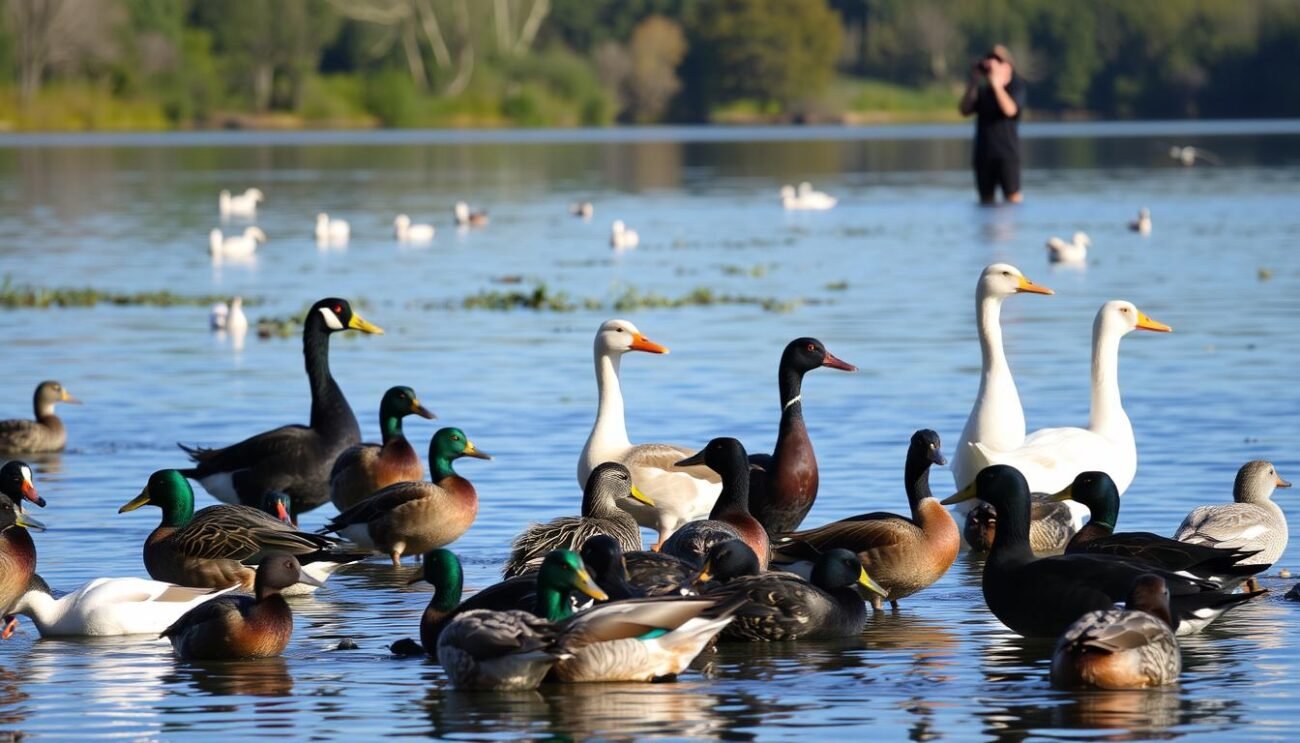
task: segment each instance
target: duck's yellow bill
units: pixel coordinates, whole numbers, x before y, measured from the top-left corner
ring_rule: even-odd
[[[975,482],[973,481],[968,485],[957,493],[941,501],[941,505],[951,505],[974,499],[976,497],[976,489]]]
[[[1065,501],[1072,500],[1072,484],[1062,490],[1046,497],[1046,500],[1051,501]]]
[[[633,485],[631,487],[630,494],[633,499],[652,507],[655,505],[654,501],[637,488],[637,486]]]
[[[862,567],[858,581],[858,584],[883,597],[887,597],[888,591],[882,587],[870,577],[864,568]]]
[[[1047,287],[1035,283],[1022,275],[1019,279],[1017,290],[1020,292],[1033,293],[1047,295],[1053,295],[1054,291]]]
[[[713,577],[711,560],[707,560],[703,566],[699,574],[696,578],[694,582],[696,585],[710,581]]]
[[[1172,332],[1172,327],[1154,320],[1142,312],[1138,312],[1138,319],[1136,328],[1159,332]]]
[[[140,494],[120,508],[118,514],[132,511],[150,503],[150,493],[147,486]]]
[[[467,439],[466,442],[465,448],[462,453],[465,456],[487,460],[491,460],[492,456],[489,454],[478,449],[473,443]]]
[[[371,323],[366,320],[359,314],[354,312],[348,324],[349,328],[372,334],[384,334],[384,330],[378,326]]]
[[[585,570],[579,570],[576,575],[575,588],[590,597],[598,601],[604,601],[609,599],[608,595],[594,582],[589,573]]]

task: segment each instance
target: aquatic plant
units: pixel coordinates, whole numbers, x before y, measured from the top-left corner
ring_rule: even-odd
[[[9,275],[0,282],[0,307],[7,309],[30,308],[44,309],[54,307],[88,307],[103,304],[122,306],[205,306],[229,300],[229,295],[184,295],[165,290],[128,293],[97,289],[89,287],[74,288],[66,287],[47,288],[26,284],[16,284]],[[261,302],[257,297],[244,297],[244,306],[255,306]]]

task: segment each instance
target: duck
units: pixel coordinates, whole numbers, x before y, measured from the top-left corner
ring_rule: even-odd
[[[1212,165],[1219,165],[1223,162],[1219,157],[1206,149],[1189,145],[1185,146],[1175,146],[1170,147],[1169,156],[1185,167],[1191,167],[1200,162]]]
[[[245,335],[249,326],[247,317],[242,308],[242,297],[234,296],[229,303],[217,302],[212,305],[209,316],[209,328],[216,331],[226,331],[233,335]]]
[[[1179,635],[1197,632],[1224,612],[1261,594],[1221,592],[1212,582],[1180,575],[1114,555],[1078,553],[1035,558],[1028,541],[1030,500],[1028,481],[1014,466],[1002,464],[986,467],[969,486],[942,502],[947,506],[969,498],[980,498],[996,508],[998,522],[994,544],[986,560],[982,580],[983,595],[990,611],[1009,629],[1025,637],[1059,637],[1079,617],[1091,611],[1105,611],[1126,596],[1135,579],[1146,573],[1154,573],[1165,581],[1172,595],[1171,606]]]
[[[587,222],[594,217],[594,205],[588,201],[578,202],[570,204],[569,209],[570,214]]]
[[[639,244],[639,236],[637,232],[626,227],[625,223],[621,220],[615,220],[612,224],[611,229],[610,246],[615,250],[626,250],[635,249]]]
[[[1061,554],[1065,551],[1071,539],[1079,530],[1074,513],[1066,502],[1053,501],[1048,494],[1032,493],[1031,498],[1031,515],[1029,539],[1031,550],[1038,556]],[[980,500],[965,516],[962,535],[972,553],[986,553],[991,550],[995,539],[997,516],[995,509],[989,504]]]
[[[1143,574],[1135,580],[1122,609],[1114,608],[1089,612],[1073,623],[1058,640],[1052,655],[1050,677],[1053,686],[1066,689],[1089,688],[1113,690],[1152,688],[1176,683],[1181,671],[1181,653],[1174,631],[1169,592],[1164,580],[1157,575]]]
[[[352,410],[329,370],[329,338],[333,333],[351,329],[370,334],[383,334],[383,329],[366,321],[345,299],[325,298],[315,303],[305,316],[303,324],[303,352],[312,400],[310,426],[289,425],[267,431],[226,447],[214,449],[178,444],[196,465],[181,471],[185,476],[198,481],[207,492],[222,502],[258,506],[266,491],[277,490],[291,496],[293,518],[318,507],[329,499],[331,469],[339,454],[361,441],[360,429]]]
[[[774,452],[770,454],[753,454],[748,457],[752,467],[750,475],[750,511],[771,536],[796,531],[816,501],[819,483],[817,462],[803,417],[801,389],[804,375],[808,372],[822,367],[851,372],[857,371],[857,367],[836,357],[817,338],[801,337],[789,342],[783,351],[778,368],[778,384],[781,408],[781,415]]]
[[[689,522],[673,533],[663,544],[661,551],[689,562],[700,562],[710,547],[716,542],[734,538],[741,539],[756,553],[762,568],[766,570],[770,557],[770,544],[767,532],[749,511],[749,491],[750,467],[744,447],[738,440],[728,437],[719,437],[710,441],[706,447],[694,455],[675,463],[681,467],[705,465],[719,474],[722,480],[722,490],[707,519]]]
[[[346,220],[335,218],[330,218],[328,214],[322,212],[317,215],[315,224],[314,233],[318,245],[339,246],[345,245],[349,241],[350,235],[350,225]]]
[[[1292,485],[1279,475],[1275,466],[1267,460],[1252,460],[1239,469],[1234,482],[1232,504],[1201,506],[1188,513],[1173,536],[1179,542],[1256,552],[1241,561],[1240,565],[1258,565],[1261,570],[1277,562],[1285,552],[1289,537],[1286,515],[1271,499],[1277,488],[1288,488]],[[1253,576],[1245,582],[1248,591],[1260,590],[1258,582]]]
[[[0,467],[0,494],[10,499],[18,510],[22,510],[23,501],[27,501],[41,508],[46,507],[46,501],[39,493],[34,484],[33,472],[31,466],[20,460],[11,460]]]
[[[653,509],[630,498],[620,500],[619,505],[633,515],[641,526],[656,530],[659,539],[651,549],[658,549],[669,535],[687,521],[708,515],[721,490],[721,481],[717,474],[706,467],[682,469],[676,463],[694,454],[694,450],[667,444],[631,444],[627,433],[619,374],[622,355],[634,351],[666,355],[670,349],[648,339],[632,322],[612,318],[601,325],[594,339],[593,350],[599,399],[595,421],[578,460],[577,475],[579,487],[583,487],[594,468],[607,461],[615,461],[626,466],[639,490],[655,503]]]
[[[347,553],[339,553],[336,559],[317,559],[302,565],[303,571],[323,584],[336,572],[343,568],[357,563],[369,556],[369,552]],[[264,497],[261,508],[263,512],[292,527],[297,528],[297,524],[292,520],[289,511],[290,500],[287,494],[277,491],[268,491]],[[320,586],[314,584],[301,582],[282,590],[283,595],[290,597],[313,594]]]
[[[220,229],[214,229],[210,232],[209,245],[210,253],[213,259],[219,261],[223,259],[245,259],[253,256],[259,244],[267,242],[267,236],[261,229],[255,226],[249,226],[240,234],[225,237]]]
[[[157,636],[190,609],[234,589],[189,588],[164,582],[131,577],[94,579],[75,590],[56,599],[47,583],[38,575],[33,575],[26,590],[8,610],[12,614],[30,617],[42,637],[80,637],[148,634]]]
[[[454,205],[453,212],[456,223],[459,227],[480,227],[488,224],[489,218],[487,212],[483,210],[472,210],[466,202],[459,201]]]
[[[833,208],[837,203],[837,199],[819,191],[815,191],[809,182],[801,182],[797,189],[789,185],[783,186],[780,192],[783,207],[788,210],[827,210]]]
[[[514,577],[536,569],[548,553],[556,549],[576,550],[590,537],[599,533],[615,537],[625,551],[641,550],[642,544],[639,526],[631,515],[617,506],[617,498],[629,496],[653,508],[654,503],[636,488],[626,467],[616,462],[607,462],[598,466],[591,474],[584,489],[581,516],[557,518],[545,523],[531,525],[513,540],[510,555],[503,569],[503,577]]]
[[[442,428],[433,435],[429,448],[429,462],[432,481],[408,481],[389,485],[334,517],[322,531],[337,533],[365,549],[389,556],[394,567],[399,567],[403,556],[409,553],[418,556],[431,549],[449,544],[459,538],[473,522],[477,514],[478,499],[474,486],[454,471],[453,461],[464,456],[487,460],[492,457],[477,448],[459,428]]]
[[[219,194],[219,216],[224,217],[236,216],[241,217],[255,217],[259,202],[265,200],[263,192],[257,188],[249,188],[242,194],[234,195],[228,190],[222,190]]]
[[[843,548],[830,548],[817,558],[810,580],[782,571],[761,573],[756,555],[742,542],[735,540],[714,544],[706,557],[699,578],[701,582],[716,581],[715,585],[703,587],[701,596],[730,599],[741,598],[744,602],[735,619],[722,633],[722,639],[760,642],[853,637],[860,633],[866,617],[865,603],[854,587],[860,586],[877,595],[885,595],[886,590],[873,580],[854,553]]]
[[[1105,472],[1089,471],[1078,474],[1068,487],[1050,497],[1057,500],[1072,500],[1083,504],[1090,510],[1089,520],[1081,530],[1071,538],[1065,550],[1067,554],[1084,553],[1117,555],[1185,575],[1210,581],[1222,588],[1233,588],[1267,567],[1267,563],[1251,563],[1246,559],[1258,553],[1254,549],[1224,548],[1180,541],[1149,532],[1114,532],[1119,516],[1120,496],[1113,480]]]
[[[695,594],[694,584],[698,576],[698,566],[662,552],[646,551],[624,551],[617,540],[607,535],[593,535],[582,544],[579,553],[597,583],[614,599]]]
[[[995,449],[976,442],[972,459],[988,464],[1008,464],[1017,468],[1030,484],[1031,491],[1050,494],[1063,490],[1080,471],[1100,470],[1109,473],[1122,495],[1132,482],[1137,470],[1137,451],[1132,425],[1123,408],[1118,379],[1118,354],[1121,338],[1136,329],[1167,333],[1172,328],[1149,317],[1128,301],[1112,300],[1102,305],[1094,320],[1092,338],[1091,411],[1088,427],[1065,427],[1040,429],[1027,436],[1021,445],[1011,449]],[[1076,532],[1087,515],[1087,508],[1079,503],[1067,502],[1073,515],[1073,527]]]
[[[1049,262],[1074,265],[1086,265],[1087,252],[1092,244],[1088,235],[1081,231],[1076,231],[1069,242],[1055,236],[1049,238],[1046,244]]]
[[[403,420],[407,415],[416,415],[425,419],[436,419],[436,415],[421,404],[414,390],[407,386],[393,386],[384,393],[379,406],[379,417],[382,444],[365,443],[353,445],[342,452],[334,462],[329,475],[329,493],[331,501],[339,511],[345,511],[383,488],[396,483],[421,481],[424,476],[424,466],[416,451],[404,435]]]
[[[9,609],[21,598],[35,573],[37,558],[35,545],[28,530],[43,531],[46,525],[30,515],[20,511],[8,496],[0,494],[0,616],[9,617]],[[9,619],[0,633],[6,639],[10,636],[16,623],[16,619]]]
[[[43,453],[63,451],[66,445],[66,430],[62,421],[53,411],[57,403],[81,404],[80,400],[72,396],[60,382],[46,379],[37,385],[33,398],[34,420],[18,419],[0,420],[0,451],[15,453]]]
[[[398,242],[410,244],[431,242],[434,238],[436,231],[432,224],[412,223],[410,217],[405,214],[398,214],[394,221],[395,236]]]
[[[885,591],[892,607],[897,608],[899,601],[931,585],[944,575],[954,562],[960,549],[961,539],[954,519],[930,492],[929,477],[931,465],[945,465],[939,434],[929,429],[920,429],[911,436],[906,459],[904,484],[910,508],[910,517],[883,512],[868,513],[833,522],[817,528],[788,534],[773,546],[773,562],[788,570],[786,562],[799,561],[811,568],[817,557],[831,549],[847,549],[857,555],[862,565]],[[872,604],[881,609],[881,598],[872,596]]]
[[[162,632],[160,636],[169,639],[178,658],[190,660],[239,660],[276,657],[282,653],[290,641],[293,628],[292,612],[281,591],[299,582],[312,583],[316,580],[303,572],[298,560],[291,554],[273,552],[268,554],[258,566],[252,595],[224,595],[207,601],[188,611]]]
[[[981,376],[977,396],[952,455],[952,474],[958,490],[972,482],[984,464],[980,451],[1009,451],[1023,445],[1026,429],[1023,410],[1004,350],[1000,320],[1002,304],[1007,298],[1019,294],[1052,295],[1054,291],[1030,280],[1015,266],[1004,263],[995,263],[984,268],[977,283],[975,295],[976,323],[981,352]],[[963,514],[970,510],[970,505],[957,509]]]
[[[224,588],[232,586],[253,589],[256,581],[256,567],[270,552],[287,552],[307,562],[348,562],[358,557],[330,537],[300,531],[256,508],[242,505],[213,505],[195,512],[193,490],[183,475],[175,469],[162,469],[152,474],[140,494],[121,507],[117,513],[127,513],[149,504],[162,510],[161,524],[146,539],[143,549],[143,561],[150,576],[157,580],[195,588]]]
[[[1144,207],[1139,210],[1138,217],[1128,223],[1129,230],[1144,236],[1149,235],[1152,230],[1152,222],[1150,210]]]

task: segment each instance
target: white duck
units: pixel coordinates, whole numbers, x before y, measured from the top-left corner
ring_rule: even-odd
[[[227,190],[222,190],[219,195],[219,214],[223,217],[237,216],[242,217],[255,217],[259,202],[264,200],[264,194],[257,188],[250,188],[240,195],[233,195]]]
[[[977,470],[992,464],[1009,464],[1020,470],[1034,492],[1056,493],[1070,485],[1076,475],[1084,471],[1103,471],[1110,475],[1121,496],[1132,482],[1137,466],[1136,444],[1131,423],[1123,408],[1118,379],[1118,356],[1120,340],[1131,331],[1139,329],[1170,333],[1171,328],[1148,317],[1129,301],[1113,300],[1102,305],[1093,323],[1090,420],[1087,427],[1044,428],[1029,434],[1021,446],[1010,450],[999,450],[977,443],[972,444],[971,459]],[[1088,508],[1069,500],[1076,530],[1081,527],[1088,514]]]
[[[242,234],[225,237],[220,229],[213,229],[210,233],[210,252],[213,258],[219,260],[228,258],[233,259],[252,257],[259,243],[267,242],[267,237],[261,229],[255,226],[251,226],[246,228]]]
[[[413,224],[407,214],[399,214],[394,221],[396,239],[402,243],[425,243],[433,240],[436,232],[435,227],[431,224]]]
[[[459,201],[454,205],[453,212],[455,219],[457,225],[461,227],[476,227],[485,225],[489,222],[487,212],[482,210],[472,211],[467,203],[463,201]]]
[[[26,591],[8,611],[12,614],[21,614],[31,618],[42,637],[79,636],[109,636],[143,634],[158,635],[189,610],[232,589],[189,588],[158,581],[135,578],[97,578],[63,597],[55,599],[46,583],[38,576],[33,576]]]
[[[639,244],[639,236],[637,232],[626,227],[625,223],[621,220],[615,220],[611,227],[610,245],[615,250],[622,250],[635,249]]]
[[[594,205],[590,202],[578,202],[570,205],[569,209],[570,214],[583,220],[588,221],[594,217]]]
[[[781,192],[782,204],[786,210],[827,210],[833,208],[837,203],[837,199],[823,192],[815,191],[809,182],[801,182],[797,189],[788,185],[782,187]]]
[[[319,213],[316,218],[315,235],[318,244],[333,245],[339,245],[346,244],[350,237],[350,226],[347,221],[340,219],[332,219],[325,213]]]
[[[1290,488],[1291,484],[1280,477],[1272,463],[1264,460],[1254,460],[1240,467],[1234,483],[1232,504],[1201,506],[1189,513],[1177,530],[1174,538],[1180,541],[1217,547],[1258,551],[1255,555],[1242,560],[1239,564],[1275,564],[1285,551],[1289,537],[1286,515],[1271,498],[1277,488]],[[1257,585],[1247,590],[1259,590]]]
[[[999,263],[986,267],[980,275],[975,292],[976,321],[982,359],[981,379],[976,398],[951,460],[951,467],[955,483],[960,490],[970,484],[985,464],[978,454],[977,446],[1000,452],[1013,450],[1024,443],[1026,427],[1022,405],[1003,347],[1000,311],[1005,299],[1018,293],[1053,294],[1052,290],[1032,282],[1015,266]],[[975,505],[972,500],[957,506],[963,514]]]
[[[1087,250],[1092,244],[1087,234],[1081,231],[1073,233],[1072,242],[1067,242],[1059,237],[1053,236],[1046,243],[1049,261],[1055,263],[1078,265],[1086,265]]]
[[[630,350],[666,354],[668,349],[647,339],[630,321],[611,319],[602,324],[594,338],[593,349],[599,398],[595,422],[578,461],[577,474],[579,485],[584,486],[591,471],[600,464],[609,461],[620,462],[630,470],[634,485],[656,505],[650,507],[628,498],[620,499],[619,505],[633,515],[639,524],[657,531],[659,538],[656,548],[680,525],[690,520],[707,516],[722,489],[718,474],[704,466],[684,468],[675,467],[675,463],[694,454],[693,449],[665,444],[631,444],[626,428],[619,374],[621,357]]]
[[[1140,210],[1137,218],[1128,222],[1129,229],[1142,235],[1149,235],[1152,230],[1152,220],[1149,208],[1143,207]]]

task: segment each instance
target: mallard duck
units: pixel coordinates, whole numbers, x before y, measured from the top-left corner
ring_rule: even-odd
[[[983,593],[988,607],[1001,622],[1015,632],[1027,637],[1059,637],[1077,618],[1090,611],[1104,611],[1126,596],[1134,580],[1144,573],[1153,573],[1165,580],[1173,597],[1171,605],[1180,635],[1198,631],[1223,612],[1260,594],[1233,594],[1220,591],[1213,583],[1183,576],[1112,555],[1070,554],[1036,559],[1028,543],[1030,491],[1024,477],[1011,465],[994,465],[984,469],[970,486],[944,501],[946,505],[977,497],[991,504],[997,511],[998,525],[995,540],[984,566]]]
[[[635,249],[639,244],[639,236],[636,231],[626,227],[625,223],[621,220],[615,220],[612,224],[611,228],[610,245],[614,250],[626,250]]]
[[[254,587],[256,577],[255,566],[272,552],[288,552],[307,562],[346,562],[356,558],[330,537],[300,531],[255,508],[241,505],[212,505],[195,513],[192,488],[178,470],[168,469],[154,472],[141,493],[118,510],[124,514],[146,505],[157,506],[162,512],[161,524],[146,539],[143,550],[143,561],[151,577],[157,580],[198,588]]]
[[[536,568],[550,551],[556,549],[576,550],[590,537],[597,534],[609,535],[617,539],[624,550],[639,550],[642,546],[639,526],[631,515],[617,506],[616,499],[629,496],[653,508],[654,503],[636,488],[626,467],[615,462],[607,462],[597,467],[591,474],[584,489],[581,516],[557,518],[543,524],[533,524],[513,540],[510,555],[503,569],[503,577],[517,576]]]
[[[422,481],[401,482],[385,487],[332,519],[322,531],[338,533],[364,548],[389,556],[394,566],[400,566],[401,556],[408,554],[419,555],[431,549],[447,545],[459,538],[473,522],[477,514],[478,498],[473,485],[454,471],[452,462],[461,457],[491,459],[490,455],[480,452],[459,428],[443,428],[436,432],[430,441],[429,460],[432,482]]]
[[[268,238],[262,230],[255,226],[249,226],[240,234],[225,236],[219,228],[211,230],[209,236],[209,251],[212,258],[218,262],[224,259],[247,259],[253,256],[259,244],[267,242]]]
[[[975,295],[976,323],[982,359],[982,367],[979,387],[974,403],[952,456],[952,474],[958,488],[963,488],[972,481],[984,465],[975,446],[991,451],[1009,451],[1023,445],[1026,429],[1023,410],[1004,350],[1000,317],[1003,302],[1009,297],[1023,293],[1051,295],[1053,290],[1030,281],[1016,266],[998,262],[985,268],[978,279]],[[964,514],[970,507],[957,509]]]
[[[26,500],[40,507],[45,508],[46,500],[40,496],[34,484],[31,466],[19,460],[11,460],[0,467],[0,493],[12,500],[16,508],[21,511],[22,502]]]
[[[1254,460],[1243,465],[1238,471],[1233,488],[1234,504],[1197,507],[1185,518],[1174,536],[1178,541],[1215,547],[1255,551],[1252,555],[1241,561],[1241,565],[1269,566],[1277,562],[1285,551],[1289,537],[1287,522],[1284,513],[1271,499],[1276,488],[1291,488],[1291,483],[1281,478],[1272,463],[1264,460]],[[1252,577],[1247,582],[1247,590],[1258,590],[1258,582]]]
[[[857,554],[862,565],[885,590],[890,603],[896,608],[899,601],[933,584],[951,567],[960,549],[960,538],[955,521],[930,493],[929,472],[932,464],[944,465],[938,433],[924,428],[912,436],[907,453],[904,482],[911,513],[910,518],[890,513],[877,512],[851,517],[813,529],[789,534],[774,545],[773,563],[781,563],[793,560],[812,564],[819,554],[833,548],[847,549]],[[873,596],[872,603],[879,609],[881,599]]]
[[[1136,232],[1144,236],[1149,235],[1152,230],[1152,222],[1150,210],[1144,207],[1139,210],[1138,217],[1128,223],[1130,231]]]
[[[403,386],[395,386],[386,391],[381,401],[379,415],[382,444],[365,443],[352,446],[342,452],[334,462],[329,476],[330,499],[339,511],[344,511],[385,487],[397,483],[423,480],[424,475],[423,463],[404,435],[402,418],[414,414],[426,419],[435,419],[436,415],[422,405],[413,389]]]
[[[454,205],[453,212],[456,224],[460,227],[478,227],[485,226],[489,220],[488,213],[483,210],[472,210],[467,203],[463,201],[459,201]]]
[[[677,530],[664,542],[661,551],[689,562],[699,563],[712,544],[729,539],[742,539],[759,556],[760,566],[765,569],[771,554],[767,532],[749,511],[749,491],[750,465],[743,445],[735,438],[719,437],[710,441],[707,446],[695,455],[675,463],[680,467],[706,465],[721,476],[723,488],[707,520],[689,522]]]
[[[327,214],[322,212],[317,214],[314,233],[318,245],[329,246],[339,246],[346,245],[350,237],[350,224],[345,220],[331,217]]]
[[[1090,238],[1085,232],[1077,231],[1072,235],[1072,240],[1068,242],[1056,236],[1049,238],[1046,244],[1049,262],[1076,265],[1082,265],[1086,264],[1088,248],[1092,245]]]
[[[693,586],[698,574],[698,567],[671,555],[650,551],[636,551],[624,552],[617,540],[605,535],[598,535],[587,538],[580,550],[580,555],[598,584],[615,600],[633,598],[695,594]]]
[[[710,549],[699,577],[700,581],[717,581],[716,585],[704,587],[700,595],[728,599],[743,597],[746,605],[740,609],[731,625],[723,631],[723,638],[747,641],[780,641],[800,639],[829,639],[855,636],[860,633],[866,616],[865,603],[854,587],[859,585],[878,595],[885,595],[886,591],[870,577],[856,555],[845,549],[831,548],[818,557],[809,582],[792,573],[776,571],[760,574],[756,558],[744,543],[734,540],[716,544]]]
[[[232,195],[229,190],[222,190],[219,195],[219,213],[221,217],[228,217],[232,216],[247,217],[255,216],[258,204],[265,199],[263,192],[256,188],[248,188],[243,194]]]
[[[619,375],[620,360],[626,352],[639,351],[660,354],[669,353],[667,348],[649,340],[630,322],[616,319],[603,322],[596,335],[593,347],[599,398],[596,420],[578,461],[578,484],[583,488],[592,470],[606,461],[619,462],[628,468],[637,487],[656,504],[652,509],[629,498],[621,501],[618,505],[631,513],[640,525],[658,531],[658,540],[653,548],[659,548],[665,539],[683,523],[708,514],[721,490],[720,477],[706,467],[680,469],[676,463],[693,454],[694,450],[666,444],[631,444],[626,428]]]
[[[432,224],[422,223],[413,223],[407,214],[398,214],[394,221],[395,238],[401,243],[413,244],[430,242],[434,239],[436,232],[435,228]]]
[[[1114,608],[1089,612],[1072,624],[1059,639],[1053,654],[1050,673],[1052,684],[1060,688],[1138,689],[1175,683],[1181,671],[1181,653],[1173,631],[1174,622],[1170,612],[1170,596],[1164,580],[1155,575],[1147,574],[1136,578],[1123,609]]]
[[[559,631],[553,624],[526,611],[514,610],[505,611],[475,610],[456,615],[439,634],[435,653],[452,686],[459,689],[516,691],[535,689],[558,660],[569,655],[558,648]]]
[[[25,592],[8,609],[8,613],[30,617],[42,637],[76,637],[145,634],[158,635],[190,609],[233,589],[188,588],[164,582],[133,578],[96,578],[77,589],[56,599],[48,585],[39,575],[33,575]]]
[[[369,556],[368,552],[349,553],[340,551],[335,559],[317,559],[301,566],[304,572],[322,584],[337,571],[344,567],[355,564]],[[261,510],[288,525],[296,528],[297,524],[292,521],[289,512],[289,498],[285,493],[270,490],[264,497]],[[300,582],[282,590],[283,595],[290,597],[314,593],[320,586],[316,584]]]
[[[791,341],[783,351],[778,369],[781,414],[774,454],[750,454],[749,459],[754,468],[750,476],[750,511],[772,536],[797,530],[814,503],[819,485],[817,462],[803,417],[801,388],[804,375],[811,370],[823,367],[853,372],[856,367],[837,358],[817,339],[804,337]]]
[[[288,425],[262,433],[235,444],[220,449],[180,446],[197,465],[181,471],[185,476],[199,481],[206,491],[223,502],[257,506],[267,491],[276,490],[287,493],[291,497],[293,518],[326,503],[329,495],[329,475],[334,462],[345,449],[361,442],[360,430],[354,414],[329,370],[329,338],[332,333],[350,329],[381,335],[383,330],[365,320],[344,299],[326,298],[315,303],[304,318],[303,349],[312,400],[310,426]]]
[[[227,660],[278,657],[289,643],[293,627],[292,612],[280,591],[299,582],[312,583],[316,580],[304,573],[294,555],[274,552],[266,555],[257,569],[253,596],[227,595],[210,600],[188,611],[162,632],[161,636],[169,639],[176,654],[181,658],[197,660]]]
[[[11,606],[22,596],[35,572],[37,557],[35,546],[27,529],[42,531],[45,527],[41,522],[18,510],[14,502],[4,495],[0,495],[0,616],[7,617]],[[0,633],[5,639],[11,634],[16,621],[11,619]]]
[[[1083,472],[1078,475],[1069,487],[1050,497],[1061,500],[1073,500],[1088,506],[1090,513],[1089,521],[1070,541],[1066,549],[1066,554],[1085,553],[1118,555],[1171,571],[1211,581],[1222,587],[1235,587],[1255,573],[1265,569],[1266,563],[1251,564],[1245,560],[1256,553],[1252,550],[1225,548],[1183,542],[1149,532],[1114,532],[1120,508],[1120,497],[1113,481],[1105,472]]]
[[[35,453],[62,451],[66,444],[66,430],[61,420],[54,412],[55,403],[81,404],[81,401],[71,396],[59,381],[48,380],[40,383],[34,393],[34,420],[14,419],[0,421],[0,451]]]
[[[1031,548],[1036,555],[1043,556],[1063,553],[1072,537],[1077,533],[1074,514],[1066,503],[1054,501],[1046,494],[1035,493],[1031,495],[1031,518],[1029,538]],[[995,539],[997,516],[995,509],[987,503],[980,502],[966,514],[963,526],[963,537],[973,553],[986,553],[991,549]]]

